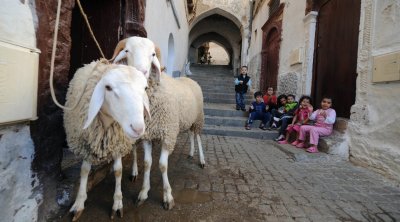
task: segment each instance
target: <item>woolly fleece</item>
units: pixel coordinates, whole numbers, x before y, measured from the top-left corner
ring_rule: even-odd
[[[70,111],[64,110],[64,125],[66,132],[69,149],[78,156],[95,165],[105,162],[109,162],[118,156],[122,157],[129,153],[132,149],[132,145],[133,141],[126,137],[122,129],[118,123],[114,122],[105,130],[99,115],[97,115],[89,127],[83,130],[83,127],[87,117],[90,100],[96,85],[106,72],[107,70],[119,67],[123,65],[106,64],[93,62],[78,69],[70,83],[66,98],[66,107],[74,106],[83,92],[82,97],[76,108]],[[87,84],[85,89],[86,82]]]
[[[199,85],[194,81],[185,77],[173,78],[164,73],[161,73],[160,82],[156,83],[151,77],[149,80],[149,87],[147,91],[150,103],[151,121],[146,117],[146,130],[145,134],[141,139],[153,141],[154,140],[160,140],[165,143],[170,153],[173,151],[179,132],[190,130],[196,134],[200,134],[204,124],[203,97],[202,91]]]

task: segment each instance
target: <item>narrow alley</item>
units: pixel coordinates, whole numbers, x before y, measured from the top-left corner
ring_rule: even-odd
[[[176,205],[171,211],[165,211],[162,206],[162,182],[158,164],[159,152],[154,151],[151,175],[151,187],[147,201],[142,205],[137,207],[135,203],[142,184],[143,152],[139,150],[139,179],[132,184],[128,179],[131,168],[129,159],[125,159],[122,185],[124,214],[122,219],[117,218],[113,221],[396,221],[400,220],[400,189],[383,177],[364,168],[356,166],[348,162],[328,158],[328,154],[308,154],[302,150],[303,154],[311,157],[297,160],[281,150],[275,141],[261,139],[207,134],[207,129],[212,128],[213,121],[209,121],[205,129],[205,133],[202,137],[206,161],[205,170],[199,167],[198,155],[196,152],[193,160],[187,158],[190,142],[186,133],[181,134],[175,150],[170,156],[168,173]],[[109,221],[113,201],[114,177],[111,173],[89,193],[80,221]],[[214,72],[221,72],[223,67],[198,66],[193,69],[193,79],[201,79]],[[231,84],[228,74],[214,77],[213,82],[226,81]],[[57,221],[71,221],[71,214],[66,213]],[[242,124],[234,130],[247,133],[243,127],[243,120],[238,121]],[[206,96],[208,86],[202,83]],[[259,130],[266,135],[272,132]],[[234,90],[227,87],[227,94]],[[229,101],[233,95],[223,98]],[[207,107],[212,106],[209,102],[205,108],[208,115]]]

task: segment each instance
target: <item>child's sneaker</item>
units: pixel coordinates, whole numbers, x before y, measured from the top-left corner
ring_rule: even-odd
[[[319,152],[316,146],[312,146],[307,149],[306,150],[307,152],[312,153],[318,153]]]
[[[300,142],[295,146],[298,148],[304,148],[305,146],[304,142]]]
[[[278,117],[273,117],[273,120],[277,122],[280,120]]]
[[[285,139],[285,136],[281,134],[282,135],[279,135],[276,139],[275,137],[275,141],[280,141]]]
[[[261,129],[265,128],[265,126],[262,122],[259,126],[260,130]]]
[[[246,130],[251,130],[251,125],[250,124],[246,124],[245,127]]]
[[[300,143],[298,142],[300,141],[296,140],[295,141],[291,143],[291,145],[296,146]]]
[[[277,142],[280,144],[287,144],[289,143],[285,140],[282,140]]]
[[[272,124],[270,128],[272,129],[276,129],[277,127],[275,122],[273,123]]]

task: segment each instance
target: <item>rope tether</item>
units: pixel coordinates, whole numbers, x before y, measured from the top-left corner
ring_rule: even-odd
[[[57,11],[56,15],[55,28],[53,40],[50,69],[50,81],[49,79],[50,89],[51,95],[54,102],[59,108],[66,110],[71,110],[75,109],[77,105],[78,105],[83,94],[83,91],[77,102],[74,106],[70,107],[66,107],[60,104],[57,100],[55,95],[53,83],[54,71],[54,65],[56,49],[58,32],[59,23],[61,6],[61,0],[58,0]],[[98,43],[90,26],[89,22],[85,13],[84,12],[79,0],[77,0],[78,5],[83,16],[85,20],[92,37],[96,44],[103,58],[102,57],[93,70],[95,70],[100,63],[108,63],[108,61],[105,57]],[[86,84],[85,87],[86,89]]]

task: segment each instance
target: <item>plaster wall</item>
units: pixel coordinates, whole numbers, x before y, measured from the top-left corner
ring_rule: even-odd
[[[400,148],[398,140],[400,136],[400,125],[398,124],[400,120],[400,105],[399,101],[400,89],[400,82],[372,83],[373,57],[384,54],[400,51],[400,2],[396,0],[363,0],[361,7],[360,32],[359,39],[358,62],[357,73],[358,71],[356,98],[356,103],[352,108],[348,131],[349,137],[350,159],[355,162],[371,168],[389,177],[400,180]]]
[[[246,27],[248,24],[248,19],[249,9],[250,5],[248,0],[197,0],[196,13],[198,18],[201,19],[203,18],[203,14],[206,15],[208,11],[210,11],[216,8],[223,9],[220,11],[226,11],[231,15],[225,14],[221,14],[234,21],[236,25],[240,28],[242,26]],[[196,18],[190,27],[193,27],[198,20]],[[232,18],[232,16],[235,17],[236,18]]]
[[[278,83],[278,90],[283,93],[293,93],[300,97],[301,91],[301,82],[302,64],[304,60],[305,28],[303,20],[306,6],[306,1],[292,0],[280,1],[286,5],[283,11],[282,32],[282,39],[280,47],[279,58]],[[263,32],[262,27],[268,21],[269,11],[268,1],[262,1],[257,7],[257,12],[254,16],[251,34],[251,41],[249,51],[249,72],[252,76],[254,82],[253,89],[256,90],[259,88],[259,81],[261,73],[261,56]],[[295,64],[291,64],[290,57],[295,50],[299,50],[301,55],[301,59],[299,63]],[[295,81],[296,84],[286,84],[283,88],[281,83],[288,81]]]
[[[22,124],[7,126],[0,126],[0,186],[1,190],[0,195],[0,209],[1,221],[36,221],[38,217],[38,208],[42,198],[41,192],[36,190],[40,182],[31,169],[35,150],[30,134],[29,126]],[[37,20],[35,13],[30,10],[34,7],[34,2],[9,0],[3,0],[0,9],[0,41],[6,42],[36,50],[36,41],[35,24]],[[5,73],[9,75],[13,73]]]
[[[229,63],[229,57],[227,53],[224,48],[217,44],[212,42],[210,42],[210,46],[209,51],[211,55],[212,56],[211,61],[213,65],[228,65]]]
[[[4,41],[12,43],[30,48],[36,48],[36,37],[34,24],[34,20],[36,20],[31,11],[29,1],[24,2],[26,3],[21,3],[21,1],[9,0],[2,0],[2,7],[0,7],[0,41]]]
[[[182,72],[187,59],[188,51],[188,35],[189,31],[187,18],[185,1],[173,1],[176,9],[177,16],[179,20],[180,28],[178,26],[175,19],[172,6],[169,1],[149,0],[146,3],[146,14],[144,25],[146,29],[149,40],[150,39],[160,48],[162,57],[161,64],[165,66],[167,65],[168,57],[168,43],[170,33],[173,37],[174,53],[174,59],[172,67],[172,70],[167,70],[167,73],[171,75],[172,73],[177,71]]]
[[[305,15],[306,1],[302,0],[286,0],[285,3],[285,7],[283,12],[282,31],[282,39],[280,48],[279,63],[278,79],[283,75],[288,75],[288,73],[293,73],[298,76],[297,80],[300,76],[302,69],[302,65],[303,61],[300,63],[292,65],[290,59],[292,53],[296,50],[300,50],[301,54],[303,51],[305,39],[305,31],[303,19]],[[292,85],[298,89],[291,88],[292,93],[297,93],[301,82],[296,80],[297,84]],[[301,57],[304,59],[304,56]]]

